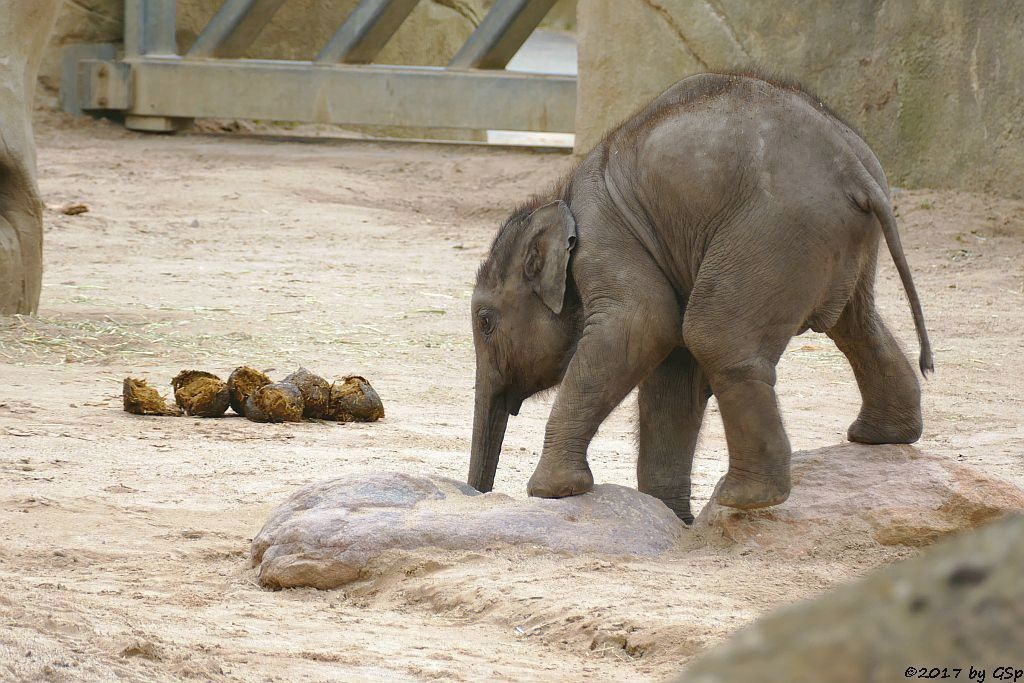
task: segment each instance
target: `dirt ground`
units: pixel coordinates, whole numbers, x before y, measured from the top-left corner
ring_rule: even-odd
[[[262,591],[248,562],[248,545],[274,505],[309,480],[346,473],[389,470],[465,477],[471,430],[473,359],[467,312],[474,272],[500,219],[518,201],[547,185],[572,163],[568,155],[471,147],[349,141],[300,141],[233,135],[144,136],[104,124],[68,126],[50,118],[38,129],[40,179],[47,210],[45,283],[39,316],[0,320],[0,680],[133,680],[658,680],[769,609],[825,590],[913,551],[863,549],[798,562],[717,549],[679,551],[655,560],[552,556],[526,548],[379,562],[375,577],[341,590]],[[1024,203],[956,192],[904,191],[896,195],[904,239],[936,350],[936,373],[925,387],[926,434],[918,446],[1024,485],[1024,371]],[[377,387],[388,412],[382,423],[261,425],[241,419],[141,418],[120,412],[120,383],[129,374],[163,385],[182,367],[226,373],[245,362],[282,376],[301,365],[326,375],[363,374]],[[794,449],[840,443],[860,404],[851,371],[826,336],[808,334],[794,340],[780,365],[778,388]],[[550,399],[528,402],[510,424],[496,489],[522,497],[541,444]],[[635,486],[632,396],[606,422],[590,451],[596,480]],[[706,501],[726,462],[721,420],[710,410],[696,464],[696,506]],[[878,291],[882,312],[916,359],[911,316],[890,261],[882,257]],[[57,209],[71,201],[88,204],[88,213],[68,217]]]

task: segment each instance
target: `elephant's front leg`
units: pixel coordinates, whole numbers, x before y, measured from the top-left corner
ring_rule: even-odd
[[[546,427],[544,446],[540,461],[528,484],[528,493],[532,496],[555,498],[585,493],[593,489],[593,477],[587,462],[587,449],[600,424],[637,384],[670,353],[680,340],[681,320],[670,297],[657,305],[647,301],[635,301],[590,315],[561,385]]]
[[[696,361],[687,349],[679,346],[640,385],[638,400],[639,414],[637,477],[639,490],[662,500],[680,519],[689,524],[693,522],[690,503],[692,462],[709,393],[708,382]]]

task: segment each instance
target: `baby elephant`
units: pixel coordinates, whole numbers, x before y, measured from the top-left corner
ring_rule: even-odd
[[[586,451],[600,424],[632,388],[639,385],[638,489],[664,501],[684,521],[690,522],[691,464],[708,397],[715,395],[725,427],[730,466],[718,492],[721,504],[746,510],[783,503],[790,491],[790,445],[781,420],[775,392],[776,364],[791,338],[809,329],[827,333],[851,362],[863,401],[847,438],[860,443],[913,443],[923,432],[918,377],[877,312],[873,294],[879,234],[883,234],[909,300],[921,349],[919,363],[922,374],[933,370],[933,361],[918,296],[902,249],[882,167],[865,142],[820,101],[797,86],[751,75],[702,74],[680,81],[612,132],[551,192],[518,208],[501,227],[479,272],[471,304],[476,360],[476,393],[469,484],[481,491],[491,491],[507,421],[529,396],[558,385],[539,463],[527,486],[531,496],[562,497],[588,492],[594,486]]]

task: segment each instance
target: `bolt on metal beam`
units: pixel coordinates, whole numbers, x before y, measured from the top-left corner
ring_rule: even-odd
[[[150,55],[168,56],[177,54],[176,32],[176,0],[124,0],[125,18],[124,35],[125,55],[129,58]]]
[[[67,97],[74,95],[78,100],[65,106],[65,110],[80,114],[86,110],[127,110],[131,105],[131,90],[130,65],[126,62],[98,59],[84,52],[84,58],[75,63],[73,90],[67,93]],[[66,97],[63,91],[62,99]]]
[[[516,53],[555,3],[557,0],[496,0],[494,5],[467,41],[449,63],[449,68],[466,69],[472,68],[487,69],[503,69]]]
[[[99,108],[98,97],[82,90],[98,81],[98,76],[82,74],[84,63],[93,60],[101,60],[112,64],[117,57],[115,46],[111,44],[96,44],[80,43],[66,46],[62,52],[59,98],[60,107],[63,111],[79,116],[83,114],[83,102],[93,103],[93,108]],[[126,95],[124,103],[118,102],[114,109],[126,109],[130,102]],[[125,78],[124,83],[127,89],[128,82]],[[121,63],[126,70],[127,65]],[[108,94],[108,100],[112,99]]]
[[[187,53],[187,57],[201,58],[220,57],[238,57],[252,44],[284,2],[284,0],[226,0],[198,37]]]

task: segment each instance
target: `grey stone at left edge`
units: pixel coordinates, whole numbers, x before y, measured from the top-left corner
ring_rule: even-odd
[[[515,499],[499,493],[480,494],[467,485],[448,478],[417,476],[398,473],[382,473],[334,478],[306,485],[279,506],[253,541],[251,551],[252,564],[259,567],[259,583],[274,588],[305,586],[328,589],[354,581],[372,559],[390,550],[437,548],[444,550],[484,550],[505,545],[532,546],[555,552],[652,556],[670,549],[682,538],[686,528],[661,501],[626,487],[608,484],[596,486],[591,494],[563,499]]]
[[[36,180],[36,152],[32,129],[32,108],[37,72],[59,4],[58,0],[0,0],[0,315],[34,313],[37,309],[41,292],[43,233],[42,205]]]

